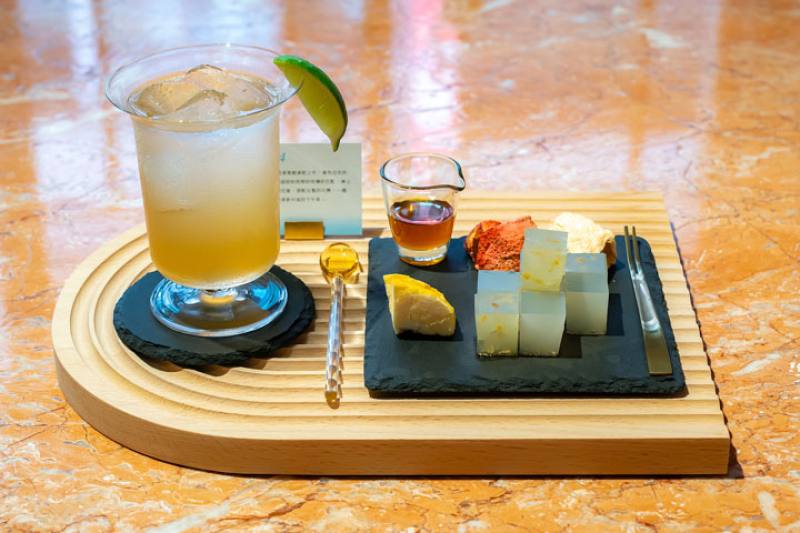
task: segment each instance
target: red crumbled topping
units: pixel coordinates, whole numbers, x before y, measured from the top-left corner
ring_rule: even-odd
[[[526,229],[536,227],[535,223],[529,215],[509,222],[501,222],[490,220],[479,223],[470,233],[465,242],[465,246],[473,261],[476,268],[480,270],[520,271],[520,255],[524,242],[524,233]]]

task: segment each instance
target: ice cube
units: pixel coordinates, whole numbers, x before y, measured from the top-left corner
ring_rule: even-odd
[[[259,108],[268,106],[272,95],[267,91],[264,83],[242,75],[221,69],[212,65],[201,65],[186,72],[186,79],[205,89],[210,89],[224,94],[226,98],[226,103],[230,111],[239,114]]]
[[[236,110],[231,108],[231,106],[226,95],[213,89],[202,89],[175,111],[163,116],[165,118],[172,120],[191,122],[222,120],[237,115]]]
[[[272,98],[265,82],[221,69],[212,65],[200,65],[180,74],[152,83],[131,97],[131,105],[137,110],[149,117],[183,121],[211,121],[232,118],[246,113],[255,109],[267,107]]]
[[[131,97],[131,105],[146,116],[153,118],[164,116],[175,112],[195,97],[201,90],[197,85],[181,77],[152,83]]]
[[[477,350],[480,355],[517,355],[518,351],[519,329],[519,302],[517,294],[507,293],[477,293],[475,297],[475,310],[477,341]]]
[[[567,232],[530,228],[525,231],[525,238],[521,256],[521,281],[523,290],[546,291],[559,291],[564,274],[567,250]]]
[[[564,330],[566,311],[565,295],[561,292],[541,291],[522,291],[521,296],[519,326],[519,353],[526,355],[553,356],[558,355]]]
[[[225,70],[216,66],[208,64],[201,64],[186,71],[182,77],[187,81],[194,83],[199,87],[224,91],[225,80],[230,74]]]
[[[602,335],[606,334],[609,296],[607,277],[589,276],[571,276],[565,279],[564,288],[566,295],[566,330],[570,333],[584,335]]]

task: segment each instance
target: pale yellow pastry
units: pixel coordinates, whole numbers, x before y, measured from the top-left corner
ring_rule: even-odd
[[[567,248],[569,253],[598,253],[602,252],[606,254],[606,260],[609,267],[615,263],[617,255],[616,250],[616,245],[613,232],[599,225],[589,218],[575,213],[563,212],[555,220],[551,228],[568,232]]]
[[[427,335],[450,336],[454,334],[456,321],[455,310],[440,291],[423,282],[406,275],[398,274],[388,274],[383,277],[386,289],[394,333],[398,334],[404,331],[409,331]]]

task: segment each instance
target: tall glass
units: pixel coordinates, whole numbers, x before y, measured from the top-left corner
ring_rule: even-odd
[[[398,247],[400,259],[412,265],[427,266],[436,264],[445,259],[454,224],[456,211],[456,196],[466,185],[461,165],[454,159],[444,155],[433,153],[408,153],[386,161],[380,169],[382,187],[391,233]]]
[[[261,48],[226,44],[196,46],[163,51],[119,68],[110,78],[105,91],[109,100],[133,119],[147,230],[153,264],[164,277],[151,296],[151,310],[159,321],[176,331],[201,336],[226,336],[252,331],[274,321],[285,308],[287,297],[286,285],[269,272],[279,253],[279,118],[281,105],[298,91],[273,64],[274,52]],[[263,82],[268,100],[232,115],[216,108],[216,103],[229,100],[224,88],[196,95],[201,100],[210,95],[210,100],[189,102],[181,112],[159,116],[147,115],[132,98],[145,87],[199,67],[213,74],[225,71]],[[165,98],[173,96],[164,88]]]

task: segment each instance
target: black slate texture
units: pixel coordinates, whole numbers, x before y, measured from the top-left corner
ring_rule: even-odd
[[[609,269],[609,314],[607,336],[580,336],[565,334],[558,357],[479,357],[476,353],[474,307],[477,273],[463,247],[463,238],[451,240],[446,261],[432,268],[413,267],[399,260],[395,243],[390,239],[376,239],[370,241],[364,373],[366,388],[378,395],[435,395],[458,394],[468,395],[526,393],[625,395],[673,395],[685,392],[685,381],[652,251],[646,240],[638,239],[643,267],[658,315],[664,328],[673,368],[672,376],[652,376],[648,374],[641,329],[632,285],[624,256]],[[456,334],[450,339],[405,335],[397,336],[393,333],[382,276],[388,273],[408,274],[441,290],[457,311]],[[623,237],[617,236],[617,250],[624,251]]]
[[[149,273],[126,290],[115,306],[113,318],[114,326],[120,339],[132,351],[145,358],[171,362],[181,366],[197,367],[213,364],[229,366],[241,364],[253,357],[266,357],[279,348],[288,345],[308,328],[315,316],[314,300],[307,286],[298,277],[274,265],[270,271],[284,282],[290,296],[284,311],[276,321],[258,330],[245,334],[228,337],[214,338],[199,337],[176,332],[163,325],[154,318],[150,310],[149,298],[154,288],[164,277],[158,272]]]

